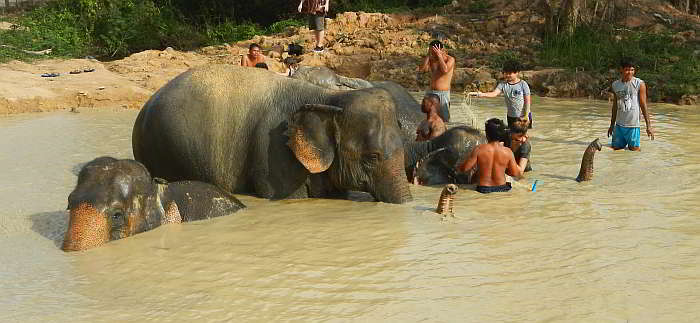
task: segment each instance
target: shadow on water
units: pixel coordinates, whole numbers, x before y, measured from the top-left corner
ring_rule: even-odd
[[[540,174],[539,177],[543,177],[556,179],[567,180],[575,181],[576,179],[576,177],[563,176],[559,175],[549,174]]]
[[[537,141],[548,142],[559,144],[578,145],[588,146],[590,143],[590,141],[588,142],[577,140],[554,139],[537,137],[531,137],[531,139],[533,139]]]
[[[61,210],[62,211],[44,212],[34,214],[29,217],[32,223],[31,229],[35,232],[48,239],[53,241],[54,245],[59,248],[62,246],[63,239],[68,223],[69,215],[67,211]]]

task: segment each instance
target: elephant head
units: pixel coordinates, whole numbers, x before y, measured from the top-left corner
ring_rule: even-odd
[[[325,173],[332,186],[352,190],[369,192],[379,201],[394,203],[403,203],[412,199],[405,177],[403,144],[396,117],[394,104],[388,92],[380,89],[366,89],[344,93],[336,98],[332,105],[316,104],[307,104],[293,114],[289,124],[288,135],[288,145],[296,157],[308,171],[314,174]]]
[[[199,182],[182,182],[168,183],[163,180],[153,179],[142,164],[133,160],[119,160],[109,157],[99,157],[88,163],[81,169],[75,189],[68,196],[68,208],[70,212],[69,225],[64,238],[62,249],[66,251],[77,251],[93,248],[114,240],[120,239],[152,229],[166,223],[176,223],[232,213],[244,206],[239,201],[229,194],[211,185]]]
[[[466,126],[458,126],[449,129],[441,135],[429,141],[421,142],[414,142],[406,145],[407,156],[406,161],[406,171],[411,182],[423,185],[438,185],[450,183],[459,184],[470,184],[475,170],[465,173],[457,173],[456,168],[471,152],[478,144],[486,143],[486,138],[479,130]]]

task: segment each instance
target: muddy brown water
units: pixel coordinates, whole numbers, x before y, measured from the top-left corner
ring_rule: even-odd
[[[594,180],[582,184],[575,181],[582,155],[589,142],[599,136],[604,143],[609,119],[609,103],[598,101],[569,101],[534,98],[535,128],[532,133],[534,171],[515,185],[514,192],[482,195],[463,187],[455,198],[456,219],[443,220],[432,211],[442,188],[410,186],[415,200],[405,205],[374,204],[358,193],[354,201],[316,199],[272,201],[238,195],[249,208],[232,216],[180,225],[170,225],[84,252],[64,253],[58,248],[67,223],[66,200],[75,183],[79,165],[101,155],[131,157],[130,133],[137,111],[61,112],[0,117],[0,233],[0,321],[34,322],[173,321],[338,321],[519,322],[528,321],[643,322],[695,322],[700,316],[700,197],[698,108],[651,105],[658,138],[653,143],[643,136],[641,153],[604,149],[596,154]],[[474,113],[480,119],[505,116],[501,98],[473,101]],[[452,114],[458,119],[464,115],[457,97]],[[536,178],[543,181],[533,193],[528,188]]]

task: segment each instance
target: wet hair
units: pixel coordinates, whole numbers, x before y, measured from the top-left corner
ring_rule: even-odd
[[[439,40],[434,40],[430,42],[429,47],[432,48],[432,47],[437,45],[437,47],[441,49],[444,48],[444,44]]]
[[[260,45],[257,44],[257,43],[253,43],[249,45],[249,50],[251,50],[255,48],[261,49]]]
[[[303,55],[303,47],[300,45],[292,43],[291,42],[288,46],[288,54],[294,56],[298,56]]]
[[[522,70],[522,66],[519,61],[513,60],[508,60],[504,62],[502,69],[503,72],[510,73],[516,73],[521,71]]]
[[[619,67],[622,68],[633,67],[633,68],[635,67],[635,63],[633,59],[630,57],[624,57],[620,59]]]
[[[441,102],[440,96],[434,93],[427,93],[429,94],[425,94],[424,99],[431,99],[435,100],[438,105],[439,106]]]
[[[523,135],[527,134],[528,128],[528,127],[527,123],[521,120],[519,120],[514,122],[510,125],[509,130],[511,134],[516,134]]]
[[[486,121],[485,126],[485,131],[488,142],[499,141],[505,141],[504,139],[506,136],[506,127],[504,123],[501,119],[493,118]]]
[[[268,65],[266,63],[262,62],[260,63],[258,63],[253,67],[260,68],[268,69]]]

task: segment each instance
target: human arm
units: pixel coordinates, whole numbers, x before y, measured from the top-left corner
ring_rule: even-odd
[[[462,164],[457,167],[457,171],[463,173],[468,171],[475,167],[477,162],[477,158],[479,147],[480,146],[476,146],[472,151],[469,156]]]
[[[616,119],[617,109],[617,95],[613,91],[614,95],[611,114],[611,120],[607,135],[609,137],[612,135]]]
[[[248,60],[247,55],[243,55],[241,58],[240,65],[243,66],[247,66]]]
[[[639,105],[644,117],[646,125],[646,131],[651,140],[654,140],[654,134],[653,129],[651,123],[651,117],[647,107],[647,102],[646,87],[645,83],[641,83],[639,93]]]
[[[495,89],[490,92],[482,92],[478,91],[474,92],[469,92],[468,94],[469,96],[486,97],[494,97],[498,96],[501,92],[501,85],[499,84]]]
[[[531,105],[531,94],[529,86],[526,81],[522,81],[523,83],[523,89],[524,112],[523,121],[527,124],[529,124],[529,117],[531,110],[530,111]]]
[[[511,176],[514,177],[518,178],[522,176],[523,174],[523,170],[521,170],[519,166],[516,162],[513,154],[511,150],[506,148],[509,153],[510,153],[509,160],[506,173]],[[524,161],[527,162],[527,160]],[[527,163],[524,164],[527,165]]]
[[[429,56],[426,56],[423,60],[422,64],[418,66],[417,71],[420,72],[425,72],[430,70],[429,60]]]
[[[443,73],[447,73],[451,71],[454,66],[454,58],[444,54],[444,51],[435,44],[430,50],[437,58],[439,70]]]

